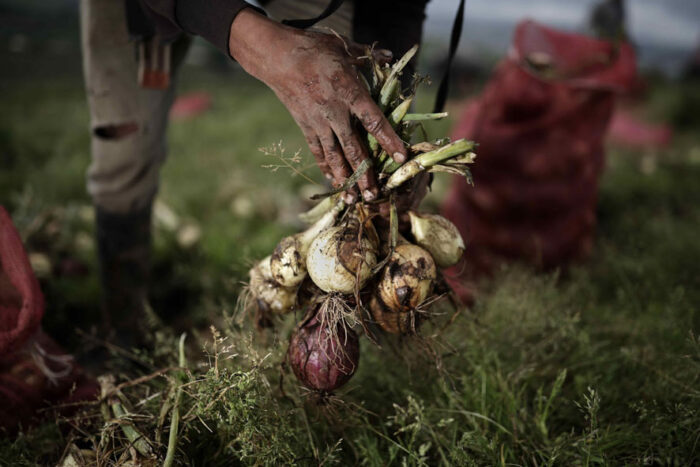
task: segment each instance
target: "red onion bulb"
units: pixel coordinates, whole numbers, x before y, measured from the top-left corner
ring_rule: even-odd
[[[330,392],[347,383],[353,375],[359,365],[359,339],[355,332],[339,323],[334,331],[319,321],[317,316],[315,316],[295,331],[291,338],[287,354],[288,360],[297,379],[307,388],[321,392]]]

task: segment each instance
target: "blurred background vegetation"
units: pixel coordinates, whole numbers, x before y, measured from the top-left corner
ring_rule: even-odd
[[[439,339],[443,365],[439,369],[421,341],[386,341],[381,350],[363,340],[361,369],[341,396],[344,402],[332,417],[302,403],[294,382],[284,381],[294,403],[280,396],[278,370],[290,324],[250,340],[251,330],[228,322],[250,263],[270,252],[280,237],[299,230],[296,214],[307,208],[308,194],[323,189],[284,169],[271,169],[279,160],[258,150],[282,141],[289,156],[300,149],[305,173],[315,180],[322,180],[294,122],[273,94],[204,44],[197,42],[179,79],[179,94],[207,91],[212,107],[197,117],[172,121],[169,135],[170,155],[163,171],[156,221],[153,309],[161,321],[153,335],[160,347],[156,355],[138,357],[158,366],[175,362],[174,336],[183,330],[200,337],[188,352],[192,365],[214,351],[208,329],[213,322],[235,346],[216,374],[206,367],[186,402],[196,415],[185,426],[178,459],[193,465],[328,463],[382,465],[516,465],[691,465],[700,462],[700,247],[700,139],[698,127],[700,84],[682,77],[682,67],[645,68],[648,88],[636,111],[650,121],[671,123],[675,132],[672,144],[664,149],[632,150],[610,146],[600,194],[597,239],[592,259],[568,271],[540,274],[517,265],[507,267],[483,287],[488,292],[473,310],[463,313]],[[90,203],[84,189],[84,174],[89,162],[88,118],[81,75],[76,2],[4,1],[0,4],[0,201],[10,212],[25,240],[47,300],[43,329],[84,360],[84,338],[98,322],[98,296]],[[53,422],[12,439],[0,437],[0,463],[8,465],[54,464],[72,439]],[[466,78],[460,75],[448,110],[457,111],[462,100],[479,90],[499,52],[482,48],[464,60],[458,70],[473,70]],[[439,39],[429,34],[421,68],[432,72],[444,51]],[[424,207],[435,211],[449,180],[439,178]],[[138,371],[112,360],[104,367],[131,378]],[[133,388],[133,401],[168,385],[154,381],[152,388]],[[448,134],[451,120],[430,126],[431,137]],[[417,109],[429,109],[432,91],[426,89]],[[197,406],[200,400],[221,393],[215,406]],[[144,404],[141,411],[158,414],[159,406]]]

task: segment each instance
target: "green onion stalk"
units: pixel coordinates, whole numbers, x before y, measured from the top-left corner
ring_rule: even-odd
[[[433,151],[424,153],[407,162],[396,169],[389,178],[385,187],[387,191],[398,187],[421,172],[439,163],[449,159],[469,152],[474,148],[475,144],[473,141],[469,141],[465,139],[461,139]]]
[[[440,120],[449,116],[448,112],[440,112],[438,113],[408,113],[403,117],[403,121],[419,121]]]

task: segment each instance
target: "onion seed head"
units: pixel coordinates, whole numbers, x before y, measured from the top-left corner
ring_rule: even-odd
[[[420,214],[409,210],[409,214],[411,225],[411,231],[418,245],[427,250],[432,256],[438,266],[444,268],[452,266],[458,263],[464,253],[465,245],[462,237],[459,231],[454,224],[447,219],[439,215],[433,214]]]

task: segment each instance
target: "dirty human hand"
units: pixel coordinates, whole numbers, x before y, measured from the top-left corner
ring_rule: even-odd
[[[400,163],[406,161],[406,151],[403,143],[372,99],[355,67],[362,64],[362,56],[366,54],[366,48],[350,42],[346,42],[334,35],[295,29],[275,22],[250,9],[245,9],[237,15],[231,26],[229,48],[231,55],[249,73],[262,81],[273,90],[289,111],[303,132],[312,153],[325,176],[339,186],[369,155],[360,133],[354,125],[355,117],[366,130],[375,137],[384,150]],[[374,199],[379,195],[374,172],[368,170],[357,182],[366,202]],[[391,52],[377,50],[374,57],[384,62],[391,60]],[[354,202],[358,197],[354,188],[346,193],[346,202]]]

